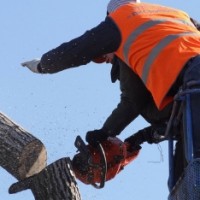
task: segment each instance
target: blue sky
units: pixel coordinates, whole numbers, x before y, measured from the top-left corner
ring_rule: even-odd
[[[84,137],[87,131],[100,128],[107,117],[116,106],[119,101],[120,92],[118,83],[112,84],[110,80],[110,65],[106,64],[98,65],[93,63],[77,68],[68,70],[52,75],[40,75],[32,73],[28,70],[20,66],[21,62],[34,58],[39,58],[42,54],[51,49],[82,34],[87,30],[95,26],[105,18],[106,10],[106,6],[109,0],[93,1],[86,0],[82,1],[50,0],[22,0],[18,1],[8,0],[2,0],[0,10],[1,31],[0,32],[0,50],[1,54],[0,65],[0,84],[1,88],[0,99],[0,111],[4,113],[14,121],[38,138],[45,144],[48,152],[48,165],[61,157],[71,157],[75,154],[76,150],[73,144],[77,135]],[[167,183],[168,173],[168,156],[167,143],[163,142],[160,146],[156,145],[144,145],[139,156],[133,163],[128,166],[113,180],[106,183],[105,188],[98,190],[90,186],[78,183],[83,200],[99,200],[122,199],[131,200],[135,199],[140,200],[162,200],[167,199],[168,193]],[[0,167],[0,200],[33,200],[34,198],[29,190],[13,195],[9,195],[7,191],[9,186],[17,180]],[[179,0],[148,0],[145,2],[158,3],[171,6],[182,9],[188,12],[190,16],[200,20],[199,11],[200,4],[199,0],[187,0],[183,1]],[[140,117],[124,130],[120,136],[121,140],[125,138],[129,135],[146,126],[148,124]]]

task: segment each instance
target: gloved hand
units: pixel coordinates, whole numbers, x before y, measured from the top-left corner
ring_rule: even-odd
[[[126,139],[125,138],[125,142],[129,143],[130,145],[134,147],[134,146],[138,146],[142,144],[144,142],[148,142],[149,144],[158,143],[164,140],[165,140],[164,135],[166,127],[166,125],[161,125],[156,127],[150,126],[141,130],[140,130],[136,133]]]
[[[125,139],[124,142],[128,144],[127,146],[127,150],[131,152],[136,151],[141,149],[142,147],[140,146],[142,142],[141,143],[141,138],[137,136],[139,135],[135,134]]]
[[[167,138],[164,137],[166,128],[166,124],[162,124],[158,126],[150,126],[142,130],[141,131],[142,136],[143,134],[143,138],[144,142],[148,142],[150,144],[154,144],[152,143],[156,144],[160,142],[161,142]]]
[[[95,147],[99,144],[97,143],[100,143],[106,140],[109,136],[108,137],[107,132],[102,129],[97,130],[91,131],[90,131],[86,133],[86,140],[91,146]]]
[[[24,62],[20,64],[24,67],[27,67],[29,69],[33,72],[36,73],[40,73],[38,69],[38,64],[40,63],[40,59],[32,59],[34,60]]]

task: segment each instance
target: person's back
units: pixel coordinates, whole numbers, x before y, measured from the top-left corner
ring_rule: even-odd
[[[157,107],[161,109],[173,99],[168,97],[167,98],[167,93],[183,68],[189,59],[199,54],[200,50],[200,34],[199,32],[191,21],[189,16],[185,12],[175,9],[154,4],[140,3],[127,3],[117,8],[109,14],[109,15],[117,25],[120,30],[122,36],[122,40],[119,49],[114,53],[130,66],[134,72],[138,74],[152,94]]]

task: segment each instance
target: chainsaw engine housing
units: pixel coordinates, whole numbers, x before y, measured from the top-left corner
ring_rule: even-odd
[[[95,148],[89,145],[85,145],[84,150],[84,151],[81,150],[80,152],[76,154],[72,160],[72,162],[73,170],[77,178],[81,181],[86,184],[92,184],[101,183],[103,179],[104,174],[105,176],[105,180],[103,181],[107,181],[115,177],[124,167],[126,165],[137,157],[139,150],[137,151],[131,152],[127,151],[128,147],[126,143],[122,142],[121,140],[116,137],[110,137],[100,145],[103,148]],[[84,145],[83,143],[80,144]]]

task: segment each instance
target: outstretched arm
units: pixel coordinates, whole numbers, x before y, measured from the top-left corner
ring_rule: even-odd
[[[119,31],[116,25],[111,19],[107,17],[104,21],[94,28],[86,32],[82,35],[68,42],[62,44],[54,49],[51,50],[44,54],[41,59],[36,59],[28,61],[22,63],[22,66],[26,67],[30,70],[35,73],[43,73],[41,74],[50,73],[54,73],[70,68],[77,67],[81,65],[85,65],[96,58],[115,51],[119,47],[121,40],[121,36]]]
[[[92,29],[86,32],[81,36],[70,41],[62,44],[56,48],[44,54],[41,59],[40,65],[40,69],[42,73],[55,73],[62,70],[83,65],[85,65],[95,58],[108,53],[113,52],[117,49],[120,43],[121,39],[120,32],[116,26],[110,18],[106,18],[104,22],[100,23],[99,25]]]

